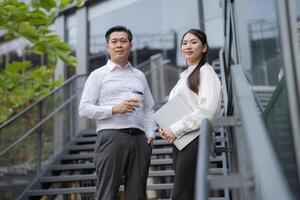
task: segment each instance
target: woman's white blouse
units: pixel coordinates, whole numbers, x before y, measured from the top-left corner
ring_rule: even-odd
[[[171,131],[179,138],[186,133],[200,128],[201,123],[202,119],[207,118],[210,120],[217,115],[220,108],[221,98],[221,84],[218,76],[215,72],[213,68],[208,64],[206,64],[201,67],[200,72],[200,83],[198,95],[188,88],[187,79],[190,74],[195,68],[197,66],[189,66],[187,70],[183,71],[180,75],[180,78],[177,83],[171,91],[169,96],[169,100],[173,98],[176,95],[180,95],[192,109],[194,111],[189,114],[185,116],[180,120],[170,126]]]

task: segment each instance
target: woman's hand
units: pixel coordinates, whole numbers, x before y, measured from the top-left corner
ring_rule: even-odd
[[[171,130],[172,129],[166,128],[168,129],[161,129],[160,127],[159,132],[161,137],[171,143],[173,143],[176,139],[176,137]]]
[[[154,140],[154,138],[150,137],[148,137],[147,140],[147,144],[152,145]]]

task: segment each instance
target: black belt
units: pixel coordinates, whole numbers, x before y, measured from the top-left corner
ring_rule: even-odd
[[[145,134],[144,131],[141,130],[137,128],[124,128],[122,129],[105,129],[103,130],[118,132],[126,133],[132,135],[143,135]]]

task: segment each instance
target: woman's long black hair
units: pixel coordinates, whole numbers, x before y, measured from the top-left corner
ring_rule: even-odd
[[[198,94],[199,90],[200,78],[199,74],[200,72],[200,68],[204,65],[206,61],[206,57],[209,47],[207,42],[207,38],[205,33],[197,29],[191,29],[185,33],[182,38],[181,43],[181,45],[186,34],[190,33],[197,37],[202,43],[202,44],[207,46],[207,50],[203,53],[199,63],[198,64],[191,74],[189,75],[187,80],[188,84],[188,86],[191,90],[197,94]]]

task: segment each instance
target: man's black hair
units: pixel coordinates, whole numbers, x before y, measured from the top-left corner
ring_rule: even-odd
[[[105,38],[108,44],[109,40],[110,34],[114,32],[126,32],[128,34],[128,38],[131,43],[133,36],[132,38],[132,34],[130,30],[124,26],[113,26],[115,27],[111,27],[110,30],[109,28],[105,34]]]

